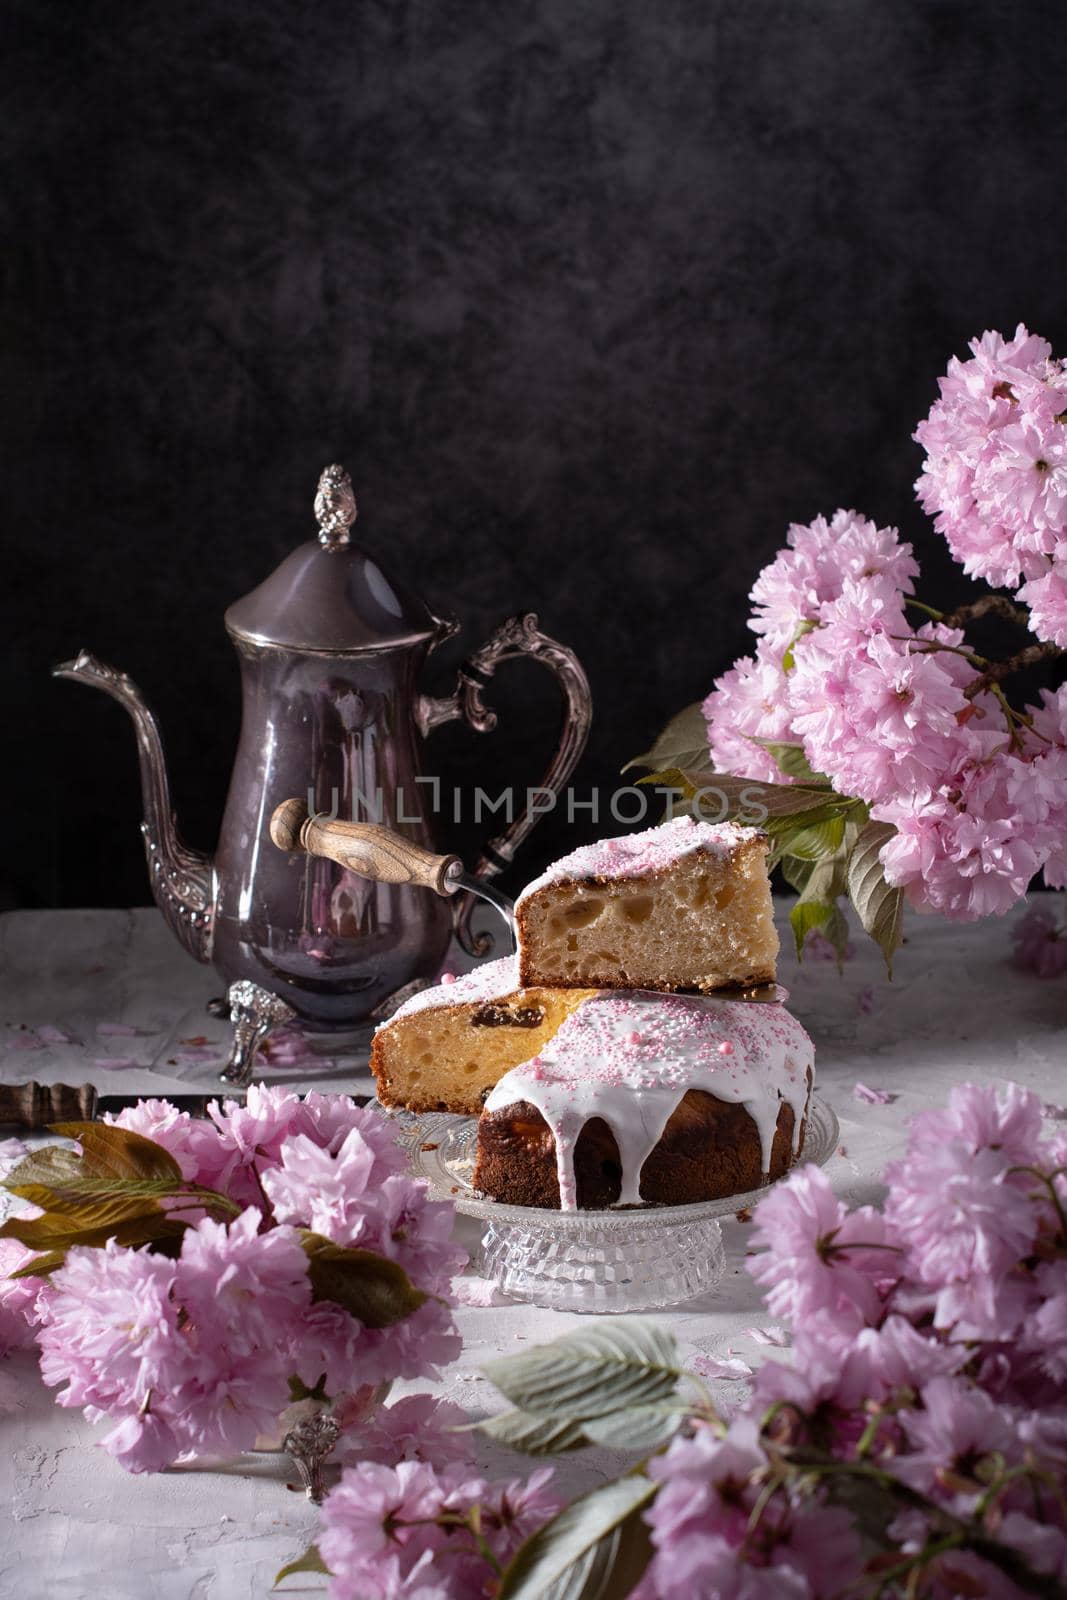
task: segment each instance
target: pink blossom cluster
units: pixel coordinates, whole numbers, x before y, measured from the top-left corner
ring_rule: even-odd
[[[889,1169],[885,1209],[845,1209],[818,1168],[803,1167],[762,1202],[756,1214],[754,1277],[765,1287],[769,1310],[794,1324],[793,1365],[767,1361],[753,1380],[753,1395],[725,1431],[698,1422],[648,1467],[661,1488],[647,1515],[656,1552],[640,1594],[650,1600],[689,1594],[737,1595],[749,1600],[817,1600],[874,1587],[856,1525],[826,1490],[854,1470],[880,1486],[891,1541],[902,1558],[929,1554],[917,1593],[940,1600],[962,1595],[1015,1600],[1024,1592],[1009,1573],[1016,1556],[1052,1590],[1067,1578],[1067,1231],[1067,1132],[1043,1138],[1041,1102],[1018,1085],[956,1087],[947,1107],[913,1119],[906,1155]],[[811,1446],[831,1454],[830,1469],[808,1479],[796,1472],[777,1487],[772,1454]],[[940,1544],[946,1526],[963,1531]],[[1006,1560],[989,1559],[994,1543]]]
[[[231,1222],[216,1221],[194,1197],[174,1197],[175,1215],[188,1222],[177,1255],[118,1246],[72,1248],[48,1281],[30,1278],[0,1282],[0,1331],[11,1330],[10,1344],[36,1337],[45,1382],[60,1389],[58,1404],[84,1407],[90,1419],[115,1423],[103,1445],[130,1471],[157,1470],[185,1453],[239,1452],[270,1430],[290,1398],[290,1380],[336,1397],[393,1379],[433,1375],[461,1349],[449,1302],[450,1279],[466,1258],[451,1242],[453,1207],[428,1199],[426,1184],[404,1176],[405,1160],[382,1117],[342,1095],[310,1094],[302,1099],[281,1089],[253,1085],[245,1101],[212,1105],[207,1119],[195,1120],[163,1100],[145,1100],[113,1121],[158,1143],[175,1158],[187,1183],[221,1193],[243,1209]],[[370,1328],[332,1300],[314,1299],[300,1230],[310,1230],[340,1245],[355,1246],[397,1262],[427,1298],[413,1314],[383,1329]],[[7,1272],[32,1258],[18,1245]]]
[[[742,658],[719,680],[705,704],[712,753],[720,770],[772,782],[782,781],[782,775],[772,756],[753,741],[796,741],[786,662],[800,640],[829,620],[831,609],[846,596],[847,615],[878,614],[888,607],[895,616],[902,610],[901,595],[909,593],[918,570],[909,545],[901,543],[894,528],[880,529],[853,511],[838,510],[829,522],[819,516],[808,526],[794,524],[788,530],[787,547],[760,573],[751,592],[755,610],[749,626],[760,636],[755,655]]]
[[[1019,718],[1006,709],[965,647],[962,632],[936,621],[913,626],[905,606],[917,569],[909,545],[848,510],[832,517],[789,529],[788,545],[760,575],[751,593],[756,609],[750,626],[761,636],[755,655],[741,659],[718,681],[704,704],[712,756],[718,769],[764,781],[787,782],[763,740],[800,744],[810,768],[830,781],[836,793],[866,801],[872,818],[897,830],[880,852],[886,879],[904,888],[913,906],[966,920],[1008,910],[1042,868],[1050,886],[1067,883],[1067,690],[1047,692]]]
[[[520,1545],[556,1513],[560,1503],[550,1490],[552,1468],[541,1468],[524,1480],[490,1483],[466,1466],[455,1464],[439,1468],[419,1460],[406,1459],[393,1466],[367,1460],[346,1470],[323,1506],[318,1549],[332,1575],[328,1592],[331,1600],[479,1600],[497,1592],[500,1574]]]
[[[940,384],[940,396],[914,434],[927,453],[916,489],[922,504],[967,572],[994,585],[1017,588],[1017,598],[1030,608],[1031,626],[1039,638],[1067,646],[1067,373],[1062,362],[1053,358],[1050,344],[1020,325],[1011,341],[992,331],[971,342],[969,360],[953,358]]]

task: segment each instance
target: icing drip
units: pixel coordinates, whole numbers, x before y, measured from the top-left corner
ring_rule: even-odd
[[[729,822],[718,824],[696,821],[691,815],[685,814],[661,825],[636,833],[602,840],[580,847],[557,861],[522,890],[516,901],[516,906],[542,887],[565,880],[605,878],[633,878],[664,870],[681,857],[698,850],[726,859],[743,844],[759,835],[759,830]]]
[[[623,1173],[618,1205],[639,1205],[641,1169],[688,1090],[704,1090],[720,1100],[743,1105],[754,1122],[760,1141],[763,1174],[769,1171],[772,1146],[783,1101],[793,1109],[793,1155],[797,1153],[815,1052],[806,1031],[782,1006],[640,991],[615,991],[587,998],[564,1022],[538,1056],[504,1074],[486,1100],[487,1113],[526,1100],[540,1112],[554,1137],[562,1210],[577,1209],[574,1148],[585,1122],[596,1116],[609,1124],[617,1144]]]

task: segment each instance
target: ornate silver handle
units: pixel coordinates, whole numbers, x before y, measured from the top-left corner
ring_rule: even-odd
[[[586,744],[592,716],[592,696],[587,676],[573,651],[539,631],[537,614],[529,612],[514,615],[501,624],[482,646],[460,666],[455,693],[443,699],[420,695],[417,707],[417,721],[424,735],[443,723],[462,717],[478,732],[490,732],[497,724],[497,715],[481,697],[501,662],[527,656],[546,666],[558,680],[566,702],[558,745],[537,790],[557,796],[570,776]],[[529,803],[502,833],[485,843],[473,876],[490,879],[506,868],[539,819],[542,810]],[[464,948],[474,955],[485,955],[493,943],[489,935],[472,936],[469,924],[474,902],[469,894],[457,896],[453,911],[454,930]]]

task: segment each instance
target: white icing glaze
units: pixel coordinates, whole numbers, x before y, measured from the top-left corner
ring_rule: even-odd
[[[695,820],[690,814],[684,814],[658,826],[636,833],[601,840],[580,847],[553,863],[545,872],[525,886],[516,900],[516,908],[528,897],[547,885],[570,879],[631,878],[662,871],[684,856],[699,850],[723,858],[730,856],[744,843],[758,836],[759,830],[730,822],[715,824]]]
[[[584,1000],[536,1057],[504,1074],[484,1104],[487,1113],[526,1100],[540,1112],[554,1136],[562,1210],[576,1209],[574,1148],[584,1124],[592,1118],[601,1117],[614,1132],[623,1173],[618,1205],[640,1205],[640,1171],[684,1095],[693,1088],[745,1107],[759,1132],[763,1174],[769,1172],[772,1144],[783,1101],[793,1109],[793,1152],[796,1156],[808,1094],[807,1074],[814,1064],[814,1048],[806,1032],[783,1006],[639,991],[615,991]]]
[[[416,993],[401,1005],[391,1018],[382,1023],[377,1031],[388,1028],[393,1021],[427,1010],[464,1003],[484,1003],[506,997],[520,989],[517,953],[481,965],[462,975]]]

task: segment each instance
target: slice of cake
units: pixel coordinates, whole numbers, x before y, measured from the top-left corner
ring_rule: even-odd
[[[802,1152],[814,1067],[814,1048],[804,1029],[782,1006],[646,993],[603,993],[584,998],[532,1058],[506,1072],[489,1095],[479,1122],[474,1186],[501,1203],[570,1210],[651,1204],[687,1204],[747,1192],[783,1175]]]
[[[711,824],[683,816],[655,828],[582,847],[562,858],[522,891],[516,903],[522,985],[705,991],[772,982],[779,947],[766,862],[768,839],[761,831],[731,823]]]
[[[403,1004],[374,1035],[370,1064],[376,1079],[378,1098],[382,1105],[420,1111],[437,1110],[479,1115],[487,1093],[508,1070],[536,1054],[566,1018],[592,991],[519,987],[517,956],[511,956],[486,964],[465,975],[420,992]]]

